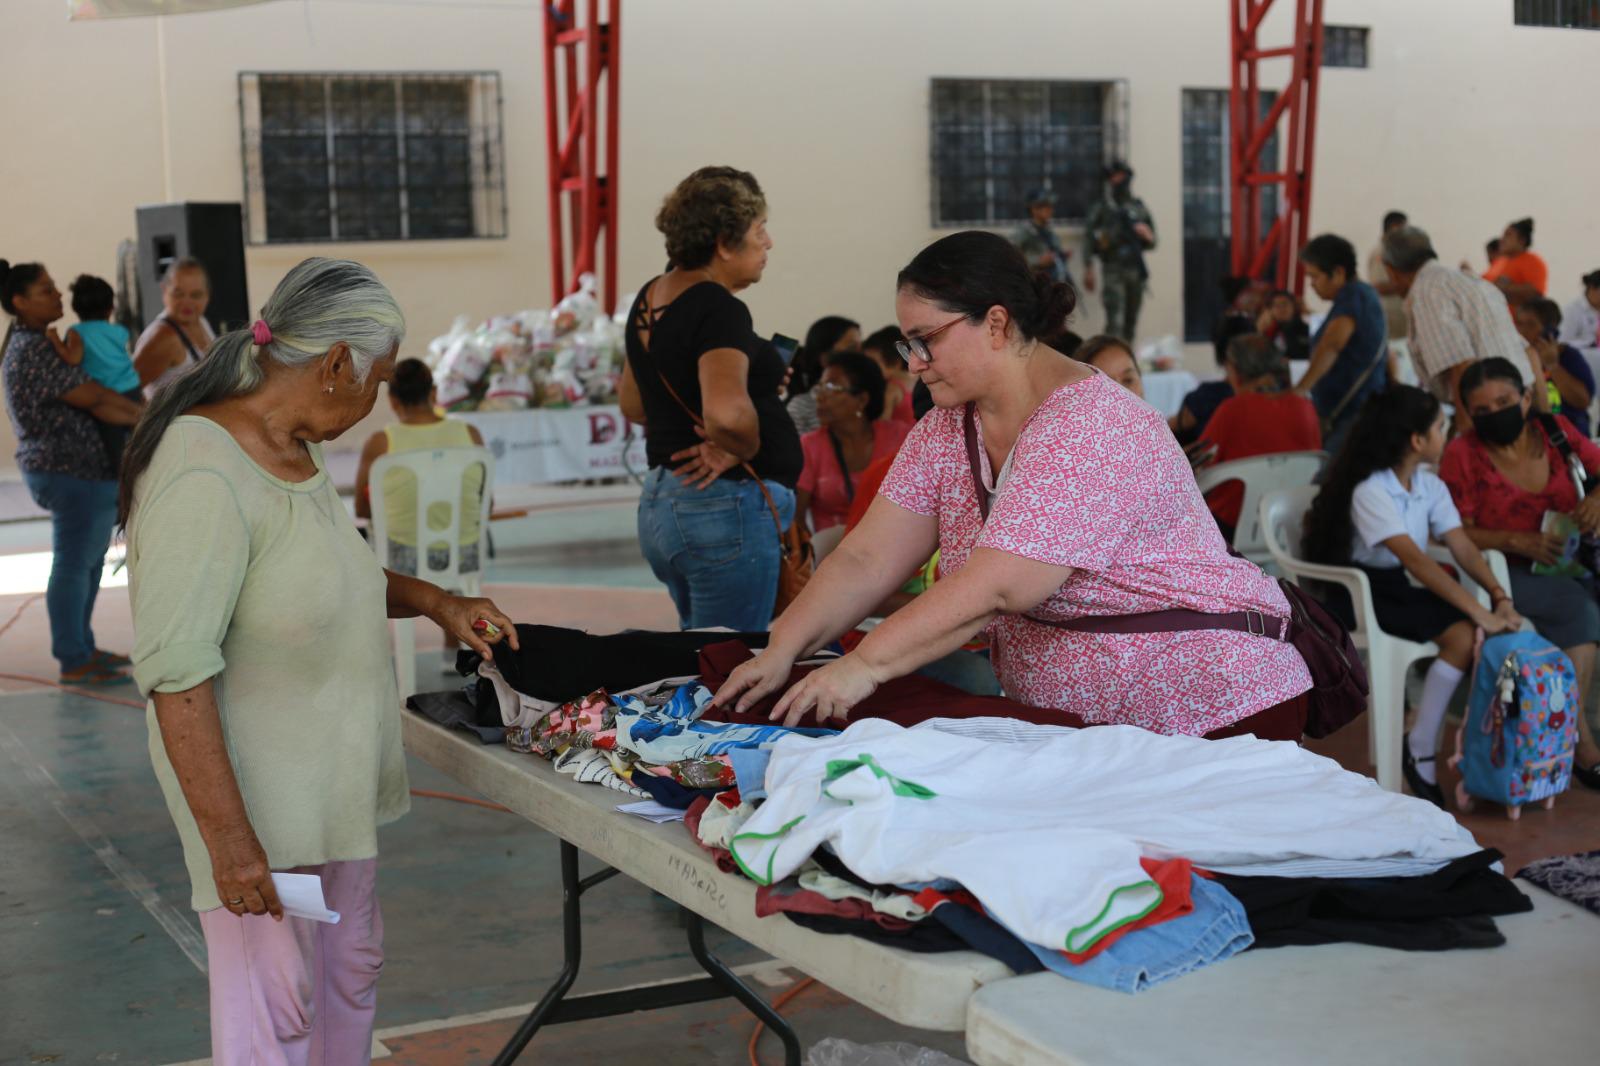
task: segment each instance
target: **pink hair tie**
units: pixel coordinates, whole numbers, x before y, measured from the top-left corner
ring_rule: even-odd
[[[257,346],[265,346],[273,340],[273,335],[265,320],[257,319],[252,326],[252,334],[254,342]]]

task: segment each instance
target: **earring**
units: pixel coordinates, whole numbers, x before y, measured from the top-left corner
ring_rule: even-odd
[[[324,390],[328,394],[332,394],[334,391],[334,387],[331,385]]]

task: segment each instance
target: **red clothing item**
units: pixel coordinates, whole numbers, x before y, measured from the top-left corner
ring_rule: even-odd
[[[1129,933],[1192,913],[1194,908],[1191,890],[1193,869],[1189,859],[1156,860],[1146,857],[1140,860],[1141,866],[1157,883],[1162,892],[1162,899],[1155,909],[1139,919],[1108,932],[1083,952],[1077,953],[1062,951],[1063,955],[1072,963],[1080,965],[1094,957]]]
[[[897,405],[891,417],[891,421],[903,423],[908,430],[917,421],[913,400],[913,387],[908,387],[903,394],[901,400]]]
[[[845,476],[827,428],[823,428],[804,435],[801,440],[804,465],[796,489],[812,494],[810,506],[813,530],[818,532],[844,523],[853,501],[863,496],[863,487],[856,482],[861,473],[852,473],[849,479],[854,492],[847,488]],[[893,459],[910,428],[900,422],[873,422],[873,448],[867,470],[875,463]]]
[[[847,531],[852,531],[860,522],[876,496],[881,485],[892,466],[895,456],[891,455],[876,460],[855,478],[856,489],[854,498],[850,504],[845,523]]]
[[[1003,697],[973,696],[945,683],[913,674],[886,682],[851,711],[851,722],[874,717],[908,727],[934,717],[959,718],[993,717],[1014,719],[1045,725],[1082,725],[1082,721],[1063,712],[1029,706]],[[700,656],[701,682],[715,695],[736,667],[754,656],[752,651],[741,642],[731,641],[704,647]],[[797,666],[782,689],[741,714],[728,707],[709,707],[703,716],[705,720],[749,724],[770,724],[768,717],[783,693],[818,667]],[[799,724],[815,724],[814,719]]]
[[[1323,444],[1319,419],[1312,401],[1293,393],[1240,393],[1226,400],[1219,406],[1202,435],[1202,440],[1217,445],[1215,462],[1220,463],[1261,455],[1319,450]],[[1208,506],[1219,522],[1229,528],[1237,527],[1244,495],[1244,484],[1234,481],[1219,486],[1206,496]]]
[[[1004,697],[975,696],[938,681],[914,674],[889,680],[849,712],[851,722],[874,717],[909,727],[932,718],[1000,717],[1040,724],[1084,728],[1103,723],[1087,723],[1079,716],[1066,711],[1032,707]],[[1207,739],[1221,739],[1238,735],[1252,735],[1261,739],[1297,741],[1303,736],[1308,714],[1308,699],[1303,693],[1203,735]],[[737,667],[755,655],[741,642],[730,641],[705,647],[700,654],[700,681],[715,695]],[[796,666],[782,689],[743,713],[712,705],[703,715],[704,720],[751,724],[769,724],[769,714],[786,691],[817,667]]]
[[[1105,934],[1084,952],[1061,952],[1070,962],[1080,965],[1096,956],[1129,933],[1192,913],[1194,909],[1192,894],[1192,875],[1196,872],[1188,859],[1157,860],[1146,857],[1140,860],[1141,865],[1161,889],[1162,899],[1154,909],[1142,917]],[[943,892],[936,889],[925,889],[913,896],[913,902],[930,912],[944,904],[963,906],[982,914],[988,914],[980,900],[965,890]]]
[[[1471,431],[1452,440],[1444,451],[1438,474],[1447,485],[1464,523],[1493,531],[1538,532],[1546,512],[1570,513],[1578,504],[1577,490],[1557,448],[1546,439],[1546,449],[1551,475],[1544,489],[1536,494],[1514,486],[1496,469],[1483,442]],[[1586,471],[1591,474],[1600,469],[1600,447],[1577,431],[1564,417],[1556,416]],[[1535,431],[1543,435],[1543,428],[1535,421]]]

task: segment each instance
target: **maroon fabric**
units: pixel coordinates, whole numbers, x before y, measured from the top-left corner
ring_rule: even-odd
[[[776,885],[759,886],[756,893],[755,912],[758,917],[787,912],[832,916],[846,919],[871,922],[887,930],[901,932],[911,929],[914,923],[875,910],[869,901],[858,899],[833,900],[816,892],[798,887],[795,881],[787,880]]]
[[[1308,715],[1308,699],[1306,694],[1301,694],[1220,729],[1204,734],[1204,739],[1220,739],[1241,735],[1252,735],[1264,740],[1278,740],[1299,741],[1305,732]]]
[[[719,869],[725,873],[742,875],[730,853],[724,849],[706,846],[700,839],[699,830],[701,818],[714,798],[703,796],[695,799],[685,813],[684,824],[692,840],[713,856]]]
[[[1088,723],[1068,711],[1036,708],[1001,697],[972,696],[941,682],[915,675],[889,681],[850,712],[851,721],[877,717],[908,727],[933,718],[1003,717],[1047,725],[1087,727],[1100,723]],[[1305,732],[1309,707],[1304,693],[1203,736],[1209,740],[1241,735],[1253,735],[1266,740],[1299,740]],[[701,680],[714,695],[737,666],[755,655],[741,642],[731,641],[705,647],[700,655]],[[769,697],[741,715],[730,708],[708,707],[705,720],[764,725],[781,694]],[[816,667],[795,667],[783,691],[797,683]],[[697,824],[699,816],[691,806],[691,815]]]
[[[851,711],[852,722],[874,717],[907,727],[935,718],[1001,717],[1048,725],[1083,725],[1080,718],[1062,711],[1032,707],[1003,697],[974,696],[947,684],[916,674],[888,681]],[[700,654],[701,682],[715,695],[736,667],[755,656],[742,642],[730,641],[704,647]],[[768,724],[768,717],[783,692],[765,699],[741,714],[729,708],[709,707],[703,716],[705,720],[749,724]],[[786,691],[817,667],[795,666],[782,691]],[[816,724],[808,718],[799,724]]]

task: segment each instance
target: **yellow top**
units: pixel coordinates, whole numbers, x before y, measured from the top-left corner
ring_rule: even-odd
[[[422,424],[396,423],[385,428],[389,454],[450,448],[476,447],[466,423],[445,417],[437,422]],[[388,539],[410,548],[417,546],[416,515],[416,477],[408,471],[393,468],[385,474],[382,485],[386,511]],[[461,502],[463,517],[461,545],[476,544],[480,533],[479,509],[484,489],[484,469],[475,465],[467,470],[463,479]],[[429,509],[426,521],[431,532],[451,529],[455,521],[447,504],[439,503]]]

